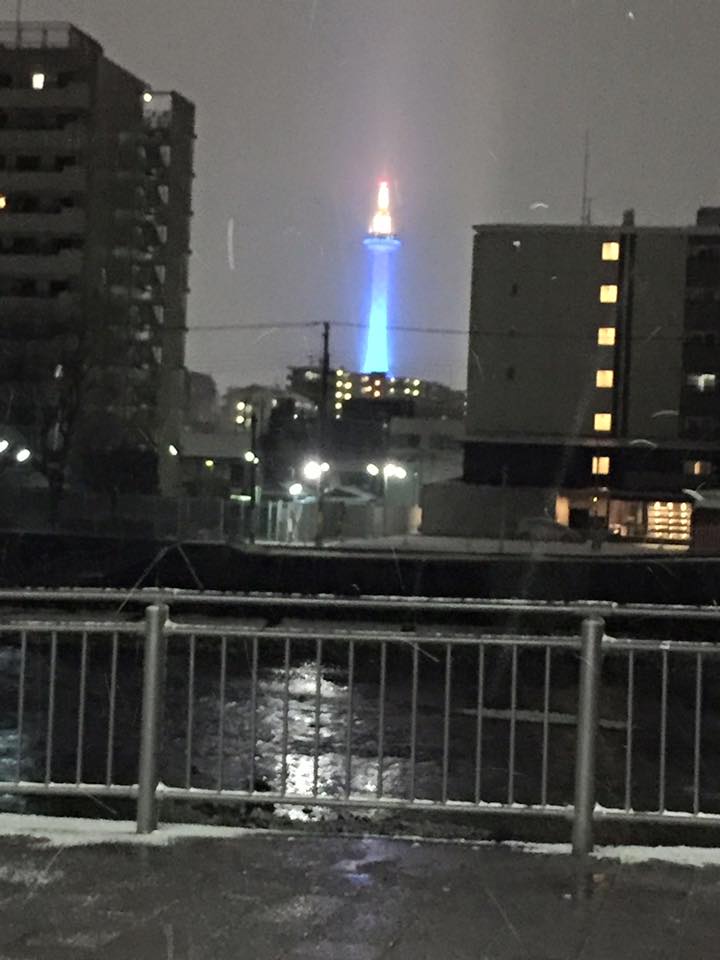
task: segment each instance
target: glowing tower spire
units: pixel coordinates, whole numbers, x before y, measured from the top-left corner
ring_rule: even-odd
[[[389,356],[388,331],[389,298],[391,291],[391,255],[401,246],[400,241],[393,231],[392,217],[390,213],[390,192],[388,182],[384,180],[379,183],[377,202],[377,208],[370,224],[369,231],[363,242],[371,257],[370,300],[366,348],[362,371],[366,373],[388,373],[390,368]]]

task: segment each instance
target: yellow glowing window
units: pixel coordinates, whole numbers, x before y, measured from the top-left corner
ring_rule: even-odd
[[[615,342],[615,328],[611,327],[602,327],[598,329],[598,345],[614,346]]]
[[[605,284],[600,286],[600,303],[616,303],[618,298],[618,288],[616,284]]]
[[[607,456],[594,456],[592,459],[592,471],[593,475],[608,475],[610,471],[610,458]]]
[[[5,209],[7,206],[7,199],[5,195],[4,194],[0,194],[0,209]]]
[[[618,261],[620,254],[620,244],[617,242],[604,242],[602,245],[602,261]]]
[[[611,430],[612,426],[612,415],[608,413],[596,413],[594,416],[594,430],[598,432],[606,432]]]
[[[596,371],[596,388],[612,388],[614,384],[614,370],[601,369]]]

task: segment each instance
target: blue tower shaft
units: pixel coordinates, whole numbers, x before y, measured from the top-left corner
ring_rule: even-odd
[[[366,350],[362,369],[362,373],[390,373],[390,364],[388,328],[389,308],[391,289],[391,256],[400,247],[400,241],[393,237],[381,237],[369,236],[363,241],[371,256],[370,297]]]

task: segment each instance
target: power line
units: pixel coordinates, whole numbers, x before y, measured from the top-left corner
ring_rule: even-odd
[[[322,321],[305,321],[299,322],[245,324],[240,325],[234,324],[208,325],[187,328],[187,333],[200,332],[231,331],[240,332],[263,329],[269,330],[293,328],[314,328],[322,326]],[[467,329],[397,325],[388,328],[388,332],[411,332],[431,334],[469,335],[470,331]],[[367,324],[347,321],[338,321],[330,324],[330,328],[367,328]]]

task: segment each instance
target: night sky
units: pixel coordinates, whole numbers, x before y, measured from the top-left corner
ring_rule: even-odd
[[[487,221],[577,221],[580,213],[583,137],[588,128],[592,143],[591,186],[594,220],[617,223],[624,207],[634,206],[639,223],[690,223],[698,205],[720,203],[720,124],[718,117],[720,2],[713,0],[347,0],[23,0],[23,18],[70,20],[102,42],[107,55],[160,89],[175,88],[196,102],[198,110],[188,366],[214,373],[220,384],[283,383],[286,365],[306,362],[320,347],[319,329],[203,333],[202,326],[362,319],[364,268],[362,238],[371,215],[376,179],[387,175],[396,191],[395,217],[405,245],[398,258],[397,324],[462,329],[467,325],[472,224]],[[464,337],[407,333],[394,335],[394,371],[464,385],[466,348]],[[333,362],[356,366],[361,360],[361,331],[347,327],[332,333]],[[228,219],[234,218],[234,271],[228,253]]]

